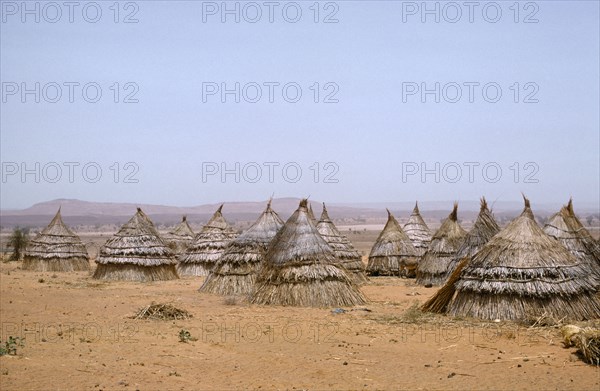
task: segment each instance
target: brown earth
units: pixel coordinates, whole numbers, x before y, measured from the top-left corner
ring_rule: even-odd
[[[138,390],[239,389],[551,389],[600,390],[600,370],[579,360],[570,349],[563,348],[557,327],[529,328],[512,323],[492,323],[424,314],[414,308],[415,303],[423,303],[435,290],[416,286],[409,280],[394,278],[375,278],[362,289],[371,301],[364,307],[346,308],[347,312],[335,314],[329,309],[251,306],[240,299],[235,300],[197,292],[202,278],[191,278],[150,284],[94,281],[85,273],[39,273],[20,270],[17,263],[0,263],[0,313],[3,341],[12,336],[25,337],[24,347],[17,347],[17,354],[0,357],[0,390]],[[192,319],[173,321],[131,319],[138,309],[154,302],[168,302],[193,314]],[[180,342],[179,332],[186,329],[196,341]]]

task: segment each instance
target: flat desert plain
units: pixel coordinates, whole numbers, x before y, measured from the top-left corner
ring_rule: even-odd
[[[579,360],[572,349],[563,348],[558,327],[529,327],[508,322],[484,322],[472,319],[458,319],[422,313],[416,307],[432,295],[436,289],[416,286],[412,280],[384,277],[374,278],[362,289],[371,302],[364,306],[335,311],[330,309],[252,306],[243,300],[198,293],[203,277],[151,283],[102,282],[91,279],[88,273],[45,273],[22,271],[17,262],[0,263],[0,309],[3,342],[9,336],[25,337],[24,346],[18,347],[17,354],[0,356],[0,385],[2,390],[159,390],[226,389],[473,389],[513,390],[518,389],[600,390],[600,370]],[[172,304],[191,313],[193,318],[173,321],[132,319],[136,312],[154,302]],[[183,329],[193,340],[179,341]]]

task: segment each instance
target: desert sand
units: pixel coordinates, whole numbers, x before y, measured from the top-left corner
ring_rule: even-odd
[[[18,348],[17,355],[0,356],[0,389],[5,390],[167,390],[212,389],[523,389],[596,390],[600,388],[600,370],[579,360],[572,349],[563,349],[558,327],[528,327],[508,322],[497,323],[424,314],[414,308],[434,294],[435,289],[416,286],[412,280],[393,278],[374,278],[362,289],[371,301],[363,307],[345,308],[346,312],[335,313],[330,309],[251,306],[240,299],[234,300],[198,292],[202,277],[155,283],[100,282],[91,279],[88,273],[40,273],[20,270],[18,262],[0,263],[0,309],[3,342],[9,336],[25,337],[24,346]],[[191,313],[193,317],[187,320],[169,321],[131,319],[137,310],[153,302],[170,303]],[[180,342],[180,330],[187,330],[196,341]]]

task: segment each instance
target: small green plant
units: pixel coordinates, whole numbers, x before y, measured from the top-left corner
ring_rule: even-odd
[[[179,341],[184,343],[188,343],[190,341],[196,341],[197,339],[198,338],[192,337],[191,333],[187,330],[182,329],[179,333]]]
[[[24,347],[24,338],[9,336],[7,342],[6,340],[3,344],[0,340],[0,356],[9,355],[17,355],[17,347]]]

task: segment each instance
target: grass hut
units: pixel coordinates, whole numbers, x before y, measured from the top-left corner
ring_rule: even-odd
[[[347,237],[341,234],[329,217],[325,204],[323,202],[323,210],[319,221],[316,226],[319,233],[334,251],[341,263],[350,274],[356,284],[363,284],[368,281],[365,273],[364,266],[361,255],[354,247]]]
[[[180,275],[207,276],[213,268],[216,262],[223,253],[228,243],[238,235],[235,232],[222,215],[222,204],[215,212],[211,218],[197,235],[184,253],[179,256],[179,261],[177,268]]]
[[[556,240],[545,234],[535,221],[529,201],[525,198],[525,206],[521,215],[515,219],[503,230],[496,235],[467,263],[455,285],[457,293],[449,307],[449,313],[455,316],[465,316],[493,320],[525,320],[539,317],[543,315],[557,319],[582,320],[600,318],[600,300],[596,294],[593,278],[586,267]]]
[[[421,257],[425,253],[431,241],[432,234],[419,212],[418,203],[415,203],[415,206],[409,219],[403,228],[404,231],[411,241],[417,252],[417,256]]]
[[[97,262],[98,266],[92,278],[106,280],[140,281],[144,282],[148,281],[169,280],[178,278],[175,266],[177,262],[172,251],[160,237],[152,222],[139,207],[136,213],[113,237],[108,240],[100,250]]]
[[[492,237],[500,231],[500,228],[488,207],[486,200],[482,197],[481,201],[479,214],[472,228],[466,235],[464,240],[450,264],[446,273],[446,278],[450,276],[462,260],[466,258],[470,258],[476,254],[482,246],[488,242]]]
[[[256,304],[289,306],[322,307],[352,306],[365,303],[365,298],[354,283],[346,270],[342,267],[333,250],[321,236],[308,215],[307,200],[303,199],[300,203],[299,207],[280,230],[270,245],[266,254],[264,267],[261,271],[258,278],[256,288],[252,296],[251,301]]]
[[[184,252],[194,239],[195,235],[192,229],[188,223],[186,216],[183,216],[181,222],[165,235],[162,237],[176,254],[180,254]]]
[[[453,209],[449,216],[445,219],[441,226],[435,233],[427,250],[419,262],[417,268],[416,283],[423,285],[440,285],[445,282],[451,261],[453,260],[464,240],[467,233],[460,225],[457,220],[457,212],[458,204],[454,203]]]
[[[268,245],[283,225],[283,221],[271,207],[271,201],[269,201],[265,210],[254,224],[227,245],[223,253],[216,263],[213,269],[201,287],[199,291],[224,295],[249,295],[254,288],[257,274],[264,262],[264,258]]]
[[[24,270],[62,272],[79,271],[86,271],[90,269],[89,257],[85,246],[77,235],[66,226],[61,219],[60,207],[55,216],[47,227],[27,244],[24,254],[24,258],[22,267]]]
[[[543,229],[546,234],[556,239],[582,263],[588,266],[589,270],[597,279],[597,287],[600,288],[600,250],[589,232],[587,231],[574,212],[571,199],[568,204],[562,207],[560,211],[551,217],[545,225]]]
[[[384,228],[378,237],[370,252],[368,263],[366,270],[368,275],[375,276],[397,275],[414,276],[414,271],[417,264],[417,253],[412,243],[390,211],[388,209],[388,219]]]
[[[318,224],[318,220],[317,220],[312,208],[312,204],[310,202],[308,205],[308,215],[311,220],[315,226]]]

